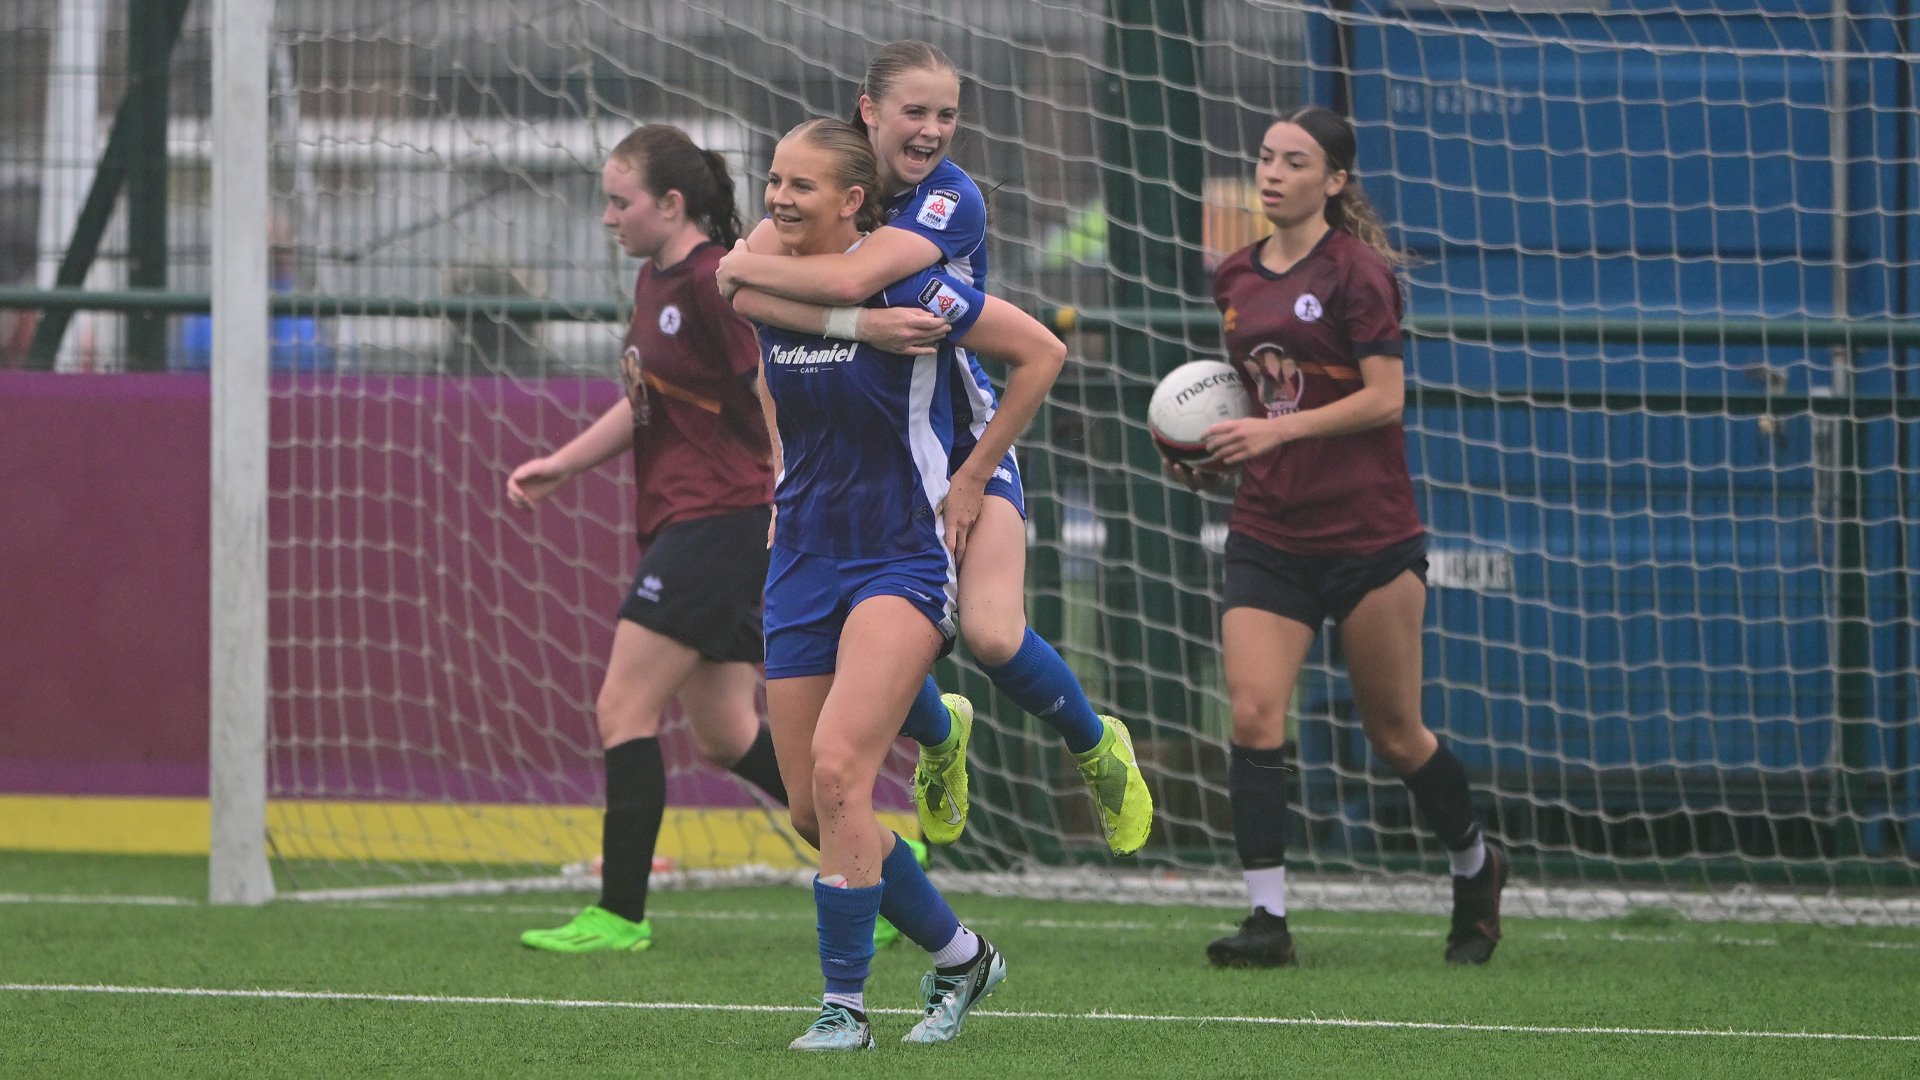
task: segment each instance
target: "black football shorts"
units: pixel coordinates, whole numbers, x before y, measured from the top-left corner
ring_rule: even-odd
[[[619,616],[695,649],[709,661],[759,663],[764,659],[762,605],[769,560],[767,544],[771,507],[758,508],[673,523],[662,529],[646,549]]]
[[[1404,571],[1411,570],[1425,583],[1427,568],[1425,533],[1364,556],[1313,556],[1288,553],[1236,532],[1229,532],[1225,546],[1226,565],[1224,608],[1247,607],[1268,611],[1318,630],[1330,618],[1339,625],[1367,594],[1393,581]]]

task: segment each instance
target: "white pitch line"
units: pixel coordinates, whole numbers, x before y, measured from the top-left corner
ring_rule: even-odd
[[[1122,931],[1178,931],[1182,930],[1227,931],[1236,927],[1231,923],[1182,919],[1164,922],[1112,920],[1005,919],[989,917],[963,920],[971,927],[1016,927],[1022,929],[1057,929],[1101,932]],[[1681,935],[1635,934],[1617,931],[1603,934],[1586,934],[1510,932],[1512,938],[1554,941],[1586,940],[1619,943],[1686,944],[1772,947],[1781,945],[1779,939],[1733,937],[1716,934],[1705,938]],[[464,905],[456,906],[371,902],[340,902],[338,906],[356,909],[418,911],[451,910],[472,913],[572,914],[579,909],[570,907],[517,905]],[[656,909],[650,913],[655,918],[719,921],[811,921],[811,914],[752,911],[681,911]],[[1308,926],[1293,926],[1293,932],[1310,935],[1387,936],[1440,938],[1443,932],[1436,929]],[[1863,941],[1843,943],[1859,947],[1891,949],[1920,949],[1920,942]]]
[[[1229,931],[1236,924],[1182,919],[1170,921],[1012,919],[986,918],[965,920],[969,926],[1092,931]],[[1620,932],[1582,934],[1557,931],[1538,933],[1508,931],[1514,940],[1569,941],[1651,944],[1690,944],[1751,947],[1779,947],[1782,941],[1774,938],[1746,938],[1716,934],[1705,937]],[[323,902],[324,907],[355,910],[561,915],[576,914],[579,908],[548,905],[427,904],[416,901],[339,900]],[[175,907],[205,906],[194,898],[165,896],[0,893],[0,904],[88,904]],[[714,921],[811,921],[811,914],[755,911],[679,911],[655,909],[652,917]],[[1439,938],[1443,933],[1434,929],[1313,926],[1293,926],[1296,934],[1389,937]],[[1920,942],[1842,941],[1841,946],[1889,950],[1917,950]]]
[[[34,894],[0,893],[0,903],[11,904],[96,904],[146,906],[199,906],[202,902],[191,898],[168,896],[91,895],[75,894]]]
[[[1226,1023],[1255,1025],[1541,1034],[1703,1037],[1918,1043],[1920,1035],[1888,1035],[1724,1029],[1675,1029],[1474,1024],[1335,1018],[1138,1014],[1098,1011],[1083,1013],[975,1010],[973,1016],[1015,1019],[1151,1022],[1156,1023]],[[795,1006],[659,1002],[627,1002],[594,1000],[280,990],[229,990],[225,989],[64,984],[28,984],[0,983],[0,992],[80,993],[283,1000],[358,1001],[393,1003],[490,1005],[673,1011],[803,1014],[815,1012],[812,1007]],[[918,1009],[874,1008],[868,1013],[919,1017]]]

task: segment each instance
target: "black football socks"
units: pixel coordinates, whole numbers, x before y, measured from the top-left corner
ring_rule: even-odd
[[[1468,780],[1461,762],[1441,743],[1427,762],[1403,779],[1418,810],[1449,851],[1452,871],[1457,875],[1470,876],[1484,863],[1485,853],[1481,827],[1474,812]]]
[[[607,749],[604,756],[607,780],[606,809],[603,821],[603,888],[599,906],[636,923],[644,919],[649,877],[666,802],[666,772],[657,736],[632,739]]]
[[[788,797],[779,770],[770,732],[763,724],[758,730],[755,741],[745,754],[731,766],[729,771],[760,788],[781,805],[789,805]]]
[[[1235,842],[1253,908],[1265,908],[1270,914],[1284,918],[1286,907],[1285,859],[1290,770],[1284,765],[1283,748],[1253,749],[1232,743],[1228,770],[1230,805]]]

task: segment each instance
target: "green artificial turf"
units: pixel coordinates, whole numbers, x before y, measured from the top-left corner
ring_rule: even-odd
[[[0,992],[0,1076],[402,1076],[549,1077],[652,1076],[1077,1075],[1377,1077],[1910,1077],[1920,1073],[1920,1043],[1724,1036],[1301,1026],[1186,1019],[1089,1019],[1094,1011],[1152,1017],[1334,1018],[1469,1025],[1920,1035],[1920,932],[1908,929],[1683,923],[1650,915],[1603,923],[1514,919],[1492,964],[1455,970],[1440,963],[1442,919],[1296,912],[1301,966],[1279,971],[1212,971],[1201,950],[1238,916],[1234,911],[955,897],[955,909],[1008,955],[1010,978],[983,1010],[1072,1014],[1070,1018],[976,1015],[955,1044],[901,1046],[911,1016],[876,1014],[876,1052],[808,1058],[785,1051],[820,989],[809,892],[788,887],[656,894],[651,905],[656,945],[646,953],[571,957],[531,952],[515,944],[520,930],[559,923],[591,897],[575,894],[317,904],[282,901],[255,910],[207,907],[199,859],[0,854],[0,983],[457,996],[591,1002],[657,1002],[790,1007],[794,1012],[654,1011],[516,1003],[221,998],[10,989]],[[877,957],[867,999],[873,1009],[913,1009],[924,956],[905,943]],[[185,897],[183,904],[54,902],[59,896]]]

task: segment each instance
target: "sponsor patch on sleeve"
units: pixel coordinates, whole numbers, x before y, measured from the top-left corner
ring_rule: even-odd
[[[936,278],[929,281],[920,294],[920,302],[927,309],[951,323],[961,318],[970,310],[970,306],[964,298],[945,282]]]
[[[945,230],[959,200],[958,193],[948,190],[935,190],[928,193],[917,215],[917,220],[921,225],[938,230]]]

